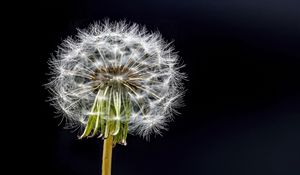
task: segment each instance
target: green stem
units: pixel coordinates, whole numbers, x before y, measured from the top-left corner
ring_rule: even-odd
[[[112,154],[113,141],[113,137],[114,136],[110,135],[108,137],[104,139],[103,151],[102,164],[102,175],[111,175],[111,170]]]

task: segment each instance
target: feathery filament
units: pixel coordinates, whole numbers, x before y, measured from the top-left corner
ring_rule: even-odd
[[[166,123],[171,119],[175,109],[180,105],[180,99],[183,94],[183,90],[181,81],[185,75],[179,72],[180,67],[178,55],[174,52],[170,44],[166,43],[158,33],[148,33],[146,29],[134,24],[129,25],[124,22],[118,22],[112,23],[107,21],[104,23],[96,23],[92,25],[86,30],[80,31],[76,39],[67,38],[63,43],[56,56],[49,62],[52,66],[54,75],[52,80],[49,84],[54,100],[53,105],[66,116],[66,118],[73,122],[78,122],[85,127],[83,132],[79,138],[98,136],[106,138],[110,135],[114,135],[114,143],[126,144],[126,139],[128,132],[146,137],[153,133],[160,134],[161,130],[166,129]]]

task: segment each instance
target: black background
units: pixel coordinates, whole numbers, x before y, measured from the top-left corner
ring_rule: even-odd
[[[24,11],[24,15],[28,15],[19,30],[26,39],[22,46],[26,52],[16,57],[20,70],[15,72],[21,81],[26,73],[26,82],[22,88],[18,88],[19,96],[27,101],[22,102],[22,123],[24,127],[18,131],[20,137],[12,138],[21,152],[17,165],[22,165],[19,170],[24,173],[26,169],[32,174],[99,175],[101,167],[102,140],[94,139],[77,140],[77,132],[73,133],[69,130],[64,130],[59,118],[55,118],[55,110],[46,101],[49,94],[42,85],[49,81],[47,61],[64,38],[77,34],[76,28],[86,28],[90,23],[108,18],[112,20],[126,20],[146,25],[149,30],[154,31],[159,30],[166,40],[170,41],[174,40],[174,46],[187,66],[181,70],[187,73],[189,79],[184,83],[187,90],[185,98],[185,106],[180,109],[181,113],[169,127],[169,131],[163,133],[164,137],[152,137],[150,143],[138,137],[129,136],[127,147],[118,145],[113,152],[113,175],[132,175],[137,174],[150,175],[154,174],[159,175],[165,174],[214,175],[224,174],[233,175],[273,174],[296,175],[300,174],[300,86],[299,82],[300,68],[300,2],[296,0],[229,0],[225,1],[217,0],[170,0],[102,1],[98,0],[74,1],[47,0],[32,3]]]

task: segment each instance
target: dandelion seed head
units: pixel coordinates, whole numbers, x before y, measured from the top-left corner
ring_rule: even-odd
[[[118,22],[111,22],[107,21],[102,23],[95,23],[85,30],[80,30],[76,38],[67,38],[59,48],[57,54],[50,62],[54,76],[49,85],[53,98],[53,104],[60,111],[71,121],[81,123],[82,126],[86,126],[89,118],[92,116],[100,117],[103,121],[129,121],[128,129],[130,133],[139,135],[147,138],[150,134],[161,134],[161,130],[166,129],[167,122],[171,120],[175,109],[180,106],[180,100],[183,94],[182,79],[186,76],[178,70],[182,67],[179,61],[179,57],[170,44],[164,41],[160,34],[148,32],[145,28],[134,23]],[[109,115],[100,107],[101,103],[109,107],[114,106]],[[121,106],[125,103],[131,104],[127,107]],[[103,111],[94,111],[93,108],[102,109]],[[122,142],[126,143],[123,137]],[[129,115],[125,111],[130,111]]]

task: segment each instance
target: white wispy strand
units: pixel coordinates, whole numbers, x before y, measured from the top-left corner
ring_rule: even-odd
[[[53,77],[48,86],[52,93],[53,104],[58,110],[62,112],[72,126],[76,123],[85,126],[91,113],[93,104],[96,97],[105,99],[107,96],[97,96],[97,89],[105,84],[105,81],[119,81],[124,87],[132,105],[131,113],[129,123],[129,133],[136,134],[147,137],[153,133],[161,134],[161,131],[166,129],[168,123],[171,119],[176,110],[181,104],[181,100],[184,90],[182,86],[182,79],[186,76],[178,70],[183,66],[180,62],[179,57],[170,43],[165,42],[160,34],[147,32],[145,28],[133,23],[104,21],[103,23],[95,23],[85,30],[79,30],[78,35],[74,38],[67,38],[60,47],[56,55],[51,59],[50,64],[52,68]],[[123,115],[119,114],[114,120],[125,120]],[[113,74],[107,70],[118,68],[118,73]]]

